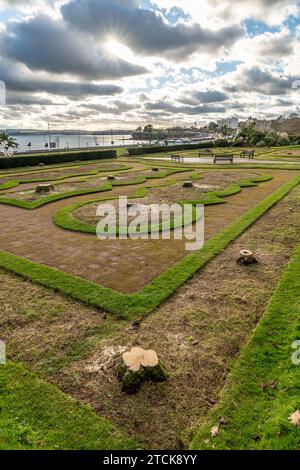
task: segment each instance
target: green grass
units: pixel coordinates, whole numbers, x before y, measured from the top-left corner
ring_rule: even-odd
[[[250,449],[295,450],[300,448],[300,428],[292,425],[288,420],[288,416],[300,408],[300,365],[293,365],[291,358],[292,351],[291,346],[293,342],[300,339],[300,246],[298,246],[269,303],[263,318],[255,330],[250,341],[235,364],[228,378],[227,383],[221,395],[220,403],[210,414],[206,423],[200,427],[195,436],[192,445],[192,449]],[[218,423],[220,417],[224,417],[226,421],[225,425],[219,427],[219,436],[212,438],[209,429]]]
[[[77,404],[75,401],[60,391],[55,386],[45,383],[35,374],[30,372],[21,365],[9,361],[6,365],[0,365],[0,450],[43,450],[47,449],[56,450],[88,449],[99,450],[114,450],[135,449],[139,448],[138,443],[132,439],[124,436],[107,421],[94,413],[91,408]]]
[[[19,181],[15,180],[11,180],[0,184],[0,191],[4,190],[11,189],[19,185]]]
[[[300,181],[299,173],[287,183],[282,186],[265,199],[242,215],[209,240],[202,249],[189,254],[152,281],[141,290],[133,294],[123,294],[78,277],[41,264],[36,263],[4,251],[0,251],[0,266],[6,269],[47,287],[57,290],[76,299],[104,309],[122,318],[131,319],[150,312],[166,299],[208,262],[223,250],[234,240],[239,236],[269,209],[293,189]]]

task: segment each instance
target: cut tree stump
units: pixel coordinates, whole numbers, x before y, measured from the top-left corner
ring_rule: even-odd
[[[108,175],[107,178],[107,180],[111,181],[116,179],[117,178],[113,175]]]
[[[49,193],[52,191],[54,191],[54,186],[50,184],[40,184],[36,187],[35,192],[36,194],[40,194]]]
[[[123,353],[122,357],[118,359],[115,368],[117,379],[122,382],[122,391],[128,394],[133,394],[138,392],[143,382],[149,381],[160,382],[167,380],[167,374],[163,365],[159,360],[156,352],[152,350],[145,350],[139,347],[133,347],[131,351]]]
[[[152,168],[152,171],[157,172],[159,172],[159,168]]]
[[[247,265],[251,264],[258,263],[258,261],[250,250],[245,250],[245,249],[240,251],[240,256],[238,257],[236,262],[239,264]]]
[[[194,186],[193,182],[191,181],[185,181],[183,185],[184,188],[193,188]]]

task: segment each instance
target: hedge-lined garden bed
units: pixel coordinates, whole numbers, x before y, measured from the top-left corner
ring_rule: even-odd
[[[79,161],[103,159],[112,159],[117,157],[117,152],[114,150],[98,150],[94,151],[65,152],[59,152],[35,155],[30,155],[16,156],[0,158],[0,169],[14,168],[21,167],[29,166],[33,166],[41,164],[52,164],[70,162],[78,160]]]

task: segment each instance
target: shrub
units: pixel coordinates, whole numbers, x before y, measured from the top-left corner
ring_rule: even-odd
[[[214,141],[214,147],[228,147],[229,145],[229,143],[227,139],[218,139]]]
[[[192,144],[183,144],[163,146],[142,147],[138,147],[130,148],[128,150],[130,156],[133,156],[154,153],[161,153],[175,151],[189,150],[207,148],[213,148],[213,142],[202,142],[204,143]]]
[[[277,141],[277,145],[281,146],[285,146],[289,145],[290,141],[290,139],[288,137],[280,136]]]
[[[240,137],[241,138],[237,138],[232,144],[232,147],[242,147],[246,144],[246,140]]]
[[[117,154],[115,150],[97,150],[93,151],[61,152],[56,152],[43,154],[16,156],[0,158],[0,169],[12,168],[28,166],[33,166],[41,164],[39,163],[50,164],[63,163],[76,161],[93,160],[101,159],[116,158]]]
[[[258,147],[266,147],[267,145],[266,141],[264,140],[259,140],[261,141],[257,142],[255,146]]]
[[[255,131],[251,137],[250,142],[250,143],[252,146],[256,146],[256,144],[265,139],[265,133],[260,131]]]

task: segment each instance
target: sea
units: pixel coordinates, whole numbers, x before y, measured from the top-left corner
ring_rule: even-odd
[[[140,145],[147,142],[132,140],[131,135],[97,135],[79,134],[81,135],[73,134],[57,134],[51,133],[51,148],[62,149],[68,149],[81,148],[85,149],[89,148],[110,147],[126,147],[134,145]],[[45,150],[49,149],[49,135],[46,131],[45,134],[31,134],[13,135],[13,137],[18,142],[19,146],[17,152]]]

